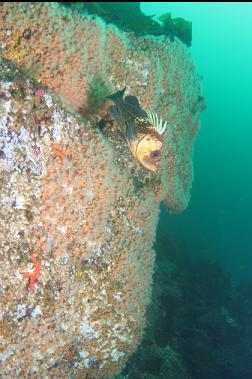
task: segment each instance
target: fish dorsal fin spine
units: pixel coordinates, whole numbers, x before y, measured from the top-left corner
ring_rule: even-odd
[[[124,89],[118,91],[115,93],[111,95],[106,97],[106,98],[111,100],[115,102],[115,103],[119,101],[123,101],[124,94],[126,89],[126,87],[122,88]]]
[[[142,109],[136,96],[134,96],[128,95],[124,97],[126,87],[121,90],[120,90],[113,94],[106,97],[107,99],[112,100],[119,108],[120,106],[120,112],[123,116],[123,117],[127,119],[141,117],[146,119],[147,115],[146,111]]]
[[[143,118],[147,116],[146,112],[142,109],[139,103],[139,101],[137,97],[136,96],[132,96],[128,95],[129,96],[125,96],[124,100],[125,104],[131,105],[130,106],[130,108],[133,112],[133,116],[138,117],[143,117]]]
[[[159,118],[157,114],[146,110],[147,116],[147,118],[149,121],[160,135],[163,135],[165,132],[168,125],[167,121],[164,122],[161,117]]]

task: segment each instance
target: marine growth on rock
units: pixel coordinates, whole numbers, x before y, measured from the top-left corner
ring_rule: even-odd
[[[145,312],[151,300],[152,275],[155,256],[153,247],[161,200],[170,212],[179,212],[185,209],[189,200],[193,174],[192,163],[193,142],[199,127],[199,116],[203,106],[200,79],[185,45],[176,38],[173,43],[168,37],[138,36],[124,31],[96,16],[80,14],[56,3],[6,2],[0,4],[0,211],[0,361],[2,378],[96,378],[110,376],[120,371],[140,343],[145,325]],[[155,175],[135,159],[122,141],[105,97],[127,85],[127,95],[134,94],[141,102],[142,107],[154,113],[171,125],[163,142],[160,168]]]

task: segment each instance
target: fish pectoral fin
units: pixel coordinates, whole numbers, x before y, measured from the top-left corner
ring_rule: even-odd
[[[127,138],[126,137],[124,133],[120,130],[117,131],[117,132],[120,137],[124,142],[128,144]]]
[[[137,131],[135,126],[133,122],[128,120],[129,121],[125,121],[126,127],[125,135],[128,142],[129,143],[131,142],[129,141],[135,140],[137,137]]]

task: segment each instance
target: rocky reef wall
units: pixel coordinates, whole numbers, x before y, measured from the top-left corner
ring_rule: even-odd
[[[140,342],[145,322],[145,313],[151,298],[151,287],[154,258],[153,245],[158,218],[160,201],[164,201],[171,212],[183,211],[189,201],[192,178],[192,149],[194,138],[199,127],[199,114],[203,107],[199,78],[185,46],[176,39],[172,42],[166,37],[136,37],[131,33],[125,33],[93,16],[77,14],[54,3],[1,3],[0,10],[0,167],[1,198],[0,237],[0,363],[2,378],[95,378],[109,376],[121,368]],[[137,95],[143,107],[156,112],[169,122],[169,126],[163,149],[161,170],[154,174],[140,166],[114,131],[116,126],[113,120],[108,122],[108,102],[102,102],[105,93],[119,89],[127,85],[127,93]],[[104,121],[105,131],[99,127]]]

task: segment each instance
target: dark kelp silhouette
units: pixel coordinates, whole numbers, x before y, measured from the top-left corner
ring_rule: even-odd
[[[140,9],[140,2],[63,2],[60,3],[81,13],[86,12],[97,15],[104,19],[107,23],[111,23],[117,25],[121,29],[128,32],[133,32],[137,35],[144,35],[149,34],[158,36],[159,35],[165,35],[169,36],[171,41],[174,40],[175,35],[178,38],[188,46],[191,46],[192,34],[192,23],[182,18],[176,18],[172,19],[170,13],[162,15],[159,19],[161,23],[158,22],[153,19],[154,15],[150,16],[146,16]]]

